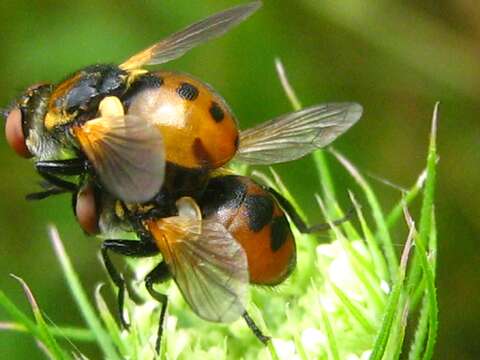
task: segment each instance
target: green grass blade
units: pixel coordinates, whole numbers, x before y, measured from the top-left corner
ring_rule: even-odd
[[[378,275],[374,271],[373,266],[371,266],[359,252],[355,249],[338,228],[333,226],[330,219],[327,217],[327,221],[328,221],[336,238],[340,241],[348,257],[356,276],[360,281],[369,295],[368,298],[376,309],[376,311],[381,312],[384,308],[385,304],[382,291],[379,287],[375,285],[375,280],[379,281]],[[321,209],[326,216],[328,216],[326,213],[327,210],[325,204],[317,194],[316,199]]]
[[[432,228],[429,237],[429,247],[431,256],[430,257],[430,262],[431,268],[434,274],[435,274],[436,265],[437,241],[435,218],[434,214],[432,214],[432,222],[431,226]],[[422,298],[423,298],[426,286],[426,280],[425,276],[422,276],[421,279],[413,292],[411,296],[412,307],[414,310]]]
[[[319,298],[319,307],[321,314],[322,321],[327,340],[328,347],[327,348],[329,354],[329,358],[336,360],[340,360],[339,350],[337,344],[332,326],[327,312],[324,307]]]
[[[363,314],[360,308],[355,305],[343,291],[334,284],[335,283],[330,282],[330,285],[337,296],[341,302],[347,310],[358,323],[368,332],[373,334],[377,330],[373,323],[369,320],[367,316]]]
[[[436,150],[436,138],[438,114],[438,102],[435,107],[432,124],[432,129],[430,139],[429,154],[427,160],[427,179],[424,192],[424,200],[422,206],[420,222],[420,232],[416,240],[418,258],[420,258],[421,267],[423,271],[423,276],[420,281],[421,289],[427,288],[427,293],[423,299],[422,307],[413,342],[410,349],[409,355],[409,359],[420,359],[423,352],[423,359],[432,359],[437,336],[438,326],[438,303],[435,285],[435,276],[437,245],[437,233],[435,220],[434,203],[436,172],[437,155]],[[411,286],[414,286],[421,273],[417,270],[416,272],[412,271],[412,277]],[[414,294],[414,300],[424,293],[417,290]],[[430,262],[424,246],[429,246]]]
[[[431,230],[429,237],[429,251],[431,255],[429,260],[431,268],[435,275],[436,265],[437,241],[437,233],[435,219],[435,215],[433,211],[432,215]],[[412,304],[412,308],[416,308],[417,305],[423,298],[426,286],[426,279],[423,275],[411,297]]]
[[[354,226],[351,221],[356,217],[352,216],[349,220],[345,222],[341,225],[344,231],[349,239],[360,239],[361,237],[360,233],[358,232]],[[336,215],[340,217],[344,217],[345,213],[338,203],[334,203],[333,206],[335,210],[330,212],[333,214],[334,213],[339,215]],[[355,210],[349,209],[349,213]]]
[[[279,360],[277,353],[272,341],[269,341],[267,345],[268,350],[270,354],[272,360]]]
[[[402,217],[404,204],[408,205],[415,200],[418,195],[419,195],[422,188],[425,182],[426,176],[426,169],[420,175],[415,183],[409,191],[405,195],[392,209],[386,218],[386,223],[388,228],[391,228]]]
[[[434,273],[435,274],[437,259],[437,231],[436,224],[435,211],[433,207],[432,211],[431,228],[429,238],[429,242],[428,246],[430,254],[431,254],[430,259],[431,266]]]
[[[332,178],[325,152],[326,151],[321,150],[317,150],[313,155],[314,162],[316,167],[319,180],[321,185],[322,191],[327,201],[327,207],[328,213],[332,216],[337,216],[341,217],[345,214],[338,212],[334,205],[337,203],[335,189]]]
[[[422,276],[420,280],[416,286],[415,290],[410,292],[411,305],[412,309],[417,309],[418,306],[422,300],[425,294],[426,286],[426,281],[425,277]]]
[[[381,327],[374,344],[370,360],[380,360],[383,358],[388,340],[391,334],[393,323],[395,316],[396,310],[400,302],[400,297],[403,287],[403,282],[398,280],[397,280],[387,301],[384,318]]]
[[[68,285],[73,296],[88,326],[95,335],[98,343],[106,358],[110,360],[121,360],[108,334],[102,326],[100,321],[97,316],[94,309],[90,303],[86,294],[67,254],[65,250],[57,230],[54,226],[49,226],[49,235],[53,245],[56,254],[58,258]]]
[[[300,359],[301,360],[308,360],[308,357],[301,339],[300,334],[298,331],[293,334],[293,338],[295,345],[296,350]],[[291,308],[287,307],[286,311],[286,315],[289,322],[293,321],[292,320],[291,312]]]
[[[434,202],[436,179],[436,166],[438,158],[436,146],[436,139],[438,120],[439,103],[437,102],[435,105],[432,122],[430,139],[429,150],[427,160],[427,175],[423,199],[419,229],[419,239],[425,247],[427,244],[426,239],[428,239],[428,235],[431,230],[432,217],[432,213]]]
[[[395,282],[398,274],[398,260],[393,245],[391,237],[388,230],[382,210],[375,194],[368,183],[351,162],[338,152],[332,149],[331,151],[337,159],[346,169],[356,181],[362,189],[366,197],[372,212],[373,217],[377,226],[379,233],[379,239],[383,247],[387,261],[389,271],[390,279]]]
[[[424,276],[425,276],[427,289],[426,297],[427,301],[425,304],[425,313],[428,313],[428,337],[424,355],[422,359],[429,360],[432,358],[436,341],[438,326],[438,306],[435,282],[435,277],[433,268],[428,259],[428,255],[423,242],[420,240],[420,236],[415,236],[415,244],[418,250],[416,253],[420,259],[421,264]],[[410,228],[414,230],[414,223],[407,209],[405,209],[405,215]],[[427,224],[431,227],[433,214],[433,205],[430,209],[431,213],[426,215],[431,219]],[[425,330],[421,328],[417,330],[424,332]],[[428,229],[430,234],[431,230],[432,229]]]
[[[409,235],[405,244],[398,271],[397,279],[388,298],[383,321],[381,327],[374,344],[370,358],[370,360],[381,360],[384,356],[388,341],[392,333],[392,328],[394,324],[395,317],[401,301],[401,295],[405,288],[404,284],[406,269],[413,240],[413,231],[410,231]]]
[[[400,359],[403,348],[405,336],[406,326],[407,328],[408,317],[410,309],[408,299],[404,301],[404,305],[402,309],[400,309],[399,314],[400,318],[398,322],[399,324],[399,328],[395,334],[393,347],[392,353],[393,354],[393,359]]]
[[[289,81],[284,67],[282,62],[280,58],[275,58],[275,64],[276,70],[283,89],[292,106],[292,108],[296,111],[300,110],[303,107]]]
[[[349,191],[349,195],[352,202],[356,211],[357,217],[359,221],[362,228],[363,234],[373,261],[376,273],[378,274],[379,278],[385,280],[389,278],[387,267],[384,256],[379,247],[377,243],[373,234],[367,224],[360,206],[352,192]]]
[[[302,208],[298,203],[292,194],[285,185],[276,171],[272,168],[270,168],[271,173],[274,179],[276,186],[276,187],[280,192],[290,203],[304,220],[306,219],[306,215]]]
[[[429,325],[429,305],[428,301],[426,297],[424,297],[423,300],[419,318],[417,325],[417,328],[414,335],[414,339],[410,347],[408,358],[410,360],[414,360],[421,359],[423,353],[425,349],[425,341],[427,337],[428,333]]]
[[[436,138],[439,104],[437,103],[434,110],[427,163],[427,177],[423,197],[419,233],[416,239],[417,250],[414,260],[414,264],[409,275],[409,289],[417,289],[419,284],[425,284],[427,291],[423,301],[422,308],[413,343],[410,349],[409,356],[410,360],[419,358],[428,359],[432,358],[436,341],[438,328],[438,304],[435,285],[436,249],[436,232],[434,212],[434,201],[436,177],[436,165],[437,161],[436,142]],[[415,301],[421,294],[416,290],[413,295]],[[431,255],[431,261],[428,260],[428,253]],[[427,253],[426,246],[431,250]]]
[[[334,186],[324,151],[318,150],[313,155],[314,162],[316,166],[318,175],[323,193],[327,200],[329,214],[333,216],[341,216],[344,214],[336,213],[333,204],[336,204]],[[275,61],[277,73],[283,89],[293,108],[296,112],[301,109],[302,105],[289,81],[285,70],[281,60],[277,58]]]
[[[436,139],[438,116],[439,103],[436,103],[433,114],[431,130],[429,147],[427,159],[427,176],[423,193],[423,198],[419,228],[418,240],[424,247],[428,245],[428,238],[431,231],[432,214],[434,202],[436,179],[436,165],[438,157],[436,147]],[[421,267],[418,260],[417,255],[414,255],[412,267],[410,272],[408,285],[409,289],[415,289],[420,280],[421,274]]]
[[[254,321],[262,332],[264,334],[268,336],[269,332],[263,316],[262,312],[252,300],[251,302],[249,311],[249,314]],[[277,351],[272,341],[267,342],[267,349],[269,353],[272,360],[279,360],[279,355],[278,357]]]
[[[26,315],[19,309],[17,307],[0,289],[0,306],[17,322],[26,329],[26,331],[34,336],[40,340],[41,336],[36,324]]]
[[[61,348],[53,335],[50,331],[45,321],[39,306],[38,305],[32,292],[26,283],[23,279],[14,275],[10,275],[20,283],[29,302],[36,321],[38,330],[41,336],[41,340],[45,348],[52,357],[56,359],[70,359],[71,357],[66,354]]]
[[[98,311],[101,317],[112,340],[122,354],[126,353],[123,342],[121,338],[121,334],[120,330],[105,301],[102,296],[101,291],[103,284],[97,286],[95,290],[95,299]]]
[[[49,326],[48,331],[54,336],[60,338],[64,338],[68,339],[72,341],[87,342],[95,342],[95,337],[90,330],[81,328],[73,327],[53,326]],[[27,327],[23,324],[18,322],[0,322],[0,330],[4,330],[17,332],[22,333],[31,333]]]

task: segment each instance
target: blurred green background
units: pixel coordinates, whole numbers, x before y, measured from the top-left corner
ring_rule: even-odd
[[[335,147],[344,153],[363,171],[389,180],[401,186],[409,187],[424,167],[429,128],[434,101],[441,101],[439,140],[440,165],[437,201],[439,245],[438,288],[440,300],[440,329],[436,359],[475,359],[480,357],[480,258],[478,244],[480,211],[478,189],[480,182],[480,7],[477,0],[400,1],[396,0],[265,0],[263,8],[249,20],[223,37],[198,48],[165,67],[190,73],[210,83],[227,99],[244,128],[291,110],[274,71],[274,58],[280,56],[304,105],[330,101],[359,101],[365,108],[363,120],[336,143]],[[211,1],[151,0],[132,1],[82,0],[61,2],[52,0],[5,0],[0,3],[0,105],[6,105],[27,86],[42,81],[58,81],[78,68],[97,62],[119,62],[162,37],[195,21],[240,2],[219,0]],[[92,291],[95,283],[106,279],[98,260],[98,241],[83,235],[71,215],[70,198],[63,196],[36,203],[25,202],[24,195],[36,189],[38,179],[30,162],[17,158],[0,135],[0,288],[25,310],[30,310],[19,285],[8,274],[13,273],[24,278],[30,285],[44,311],[57,324],[81,324],[81,319],[73,304],[46,235],[46,223],[56,223],[84,283]],[[318,189],[319,183],[309,158],[276,167],[313,222],[319,215],[312,194]],[[0,332],[0,358],[30,359],[42,357],[30,336]],[[345,207],[349,207],[346,197],[347,188],[357,189],[344,172],[330,157],[338,189],[344,189]],[[386,209],[401,195],[398,191],[372,180]],[[399,229],[396,240],[399,249],[405,238],[405,230]],[[91,358],[97,358],[95,348],[81,347]],[[0,311],[0,321],[6,315]]]

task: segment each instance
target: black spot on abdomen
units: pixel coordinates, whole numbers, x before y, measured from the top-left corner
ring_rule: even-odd
[[[163,78],[158,75],[154,74],[147,74],[140,77],[132,83],[131,87],[129,87],[133,90],[137,90],[137,91],[146,89],[159,88],[163,85],[164,81]]]
[[[247,211],[248,221],[249,227],[253,232],[258,232],[271,222],[273,214],[274,206],[273,200],[269,196],[261,195],[247,195],[244,201],[244,205]]]
[[[164,82],[163,78],[156,74],[149,73],[142,76],[136,79],[131,85],[125,94],[122,98],[122,101],[128,110],[132,101],[137,95],[146,90],[153,89],[157,89],[161,87]]]
[[[237,151],[239,147],[239,135],[237,132],[237,134],[234,141],[234,146]]]
[[[198,97],[199,93],[198,89],[193,85],[188,83],[182,83],[177,89],[177,94],[181,97],[186,100],[192,101],[194,100]]]
[[[201,165],[205,167],[209,167],[213,162],[213,161],[203,142],[200,138],[195,138],[192,148],[195,157]]]
[[[215,122],[221,122],[224,118],[225,115],[223,110],[216,102],[212,102],[212,103],[209,110],[210,113]]]
[[[234,210],[240,207],[246,195],[246,185],[242,182],[238,176],[232,175],[224,176],[215,177],[209,180],[207,187],[200,201],[203,217],[207,217],[222,210]]]
[[[273,219],[271,227],[271,248],[273,252],[275,252],[280,249],[287,239],[290,233],[290,229],[288,221],[285,216],[281,216]]]

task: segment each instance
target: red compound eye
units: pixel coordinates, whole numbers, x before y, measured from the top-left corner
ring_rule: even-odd
[[[26,145],[25,138],[22,127],[22,114],[19,108],[15,108],[8,114],[5,129],[5,133],[7,141],[12,149],[20,156],[26,158],[32,157],[32,155],[28,149]]]
[[[98,217],[95,199],[94,191],[91,186],[87,186],[78,191],[76,205],[75,209],[77,220],[80,225],[85,232],[90,235],[94,235],[99,233],[98,222]]]

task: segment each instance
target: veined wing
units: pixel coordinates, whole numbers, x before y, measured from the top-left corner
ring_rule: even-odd
[[[360,104],[352,103],[330,103],[307,108],[281,116],[252,128],[241,132],[239,149],[235,160],[251,164],[272,164],[286,162],[300,158],[318,149],[328,145],[345,132],[359,120],[363,110]]]
[[[126,202],[144,202],[150,200],[159,191],[164,179],[165,165],[165,152],[161,134],[156,127],[140,117],[127,115],[128,116],[106,116],[91,120],[80,126],[74,128],[74,133],[82,149],[92,164],[102,183],[106,189],[118,198]]]
[[[196,314],[205,320],[217,322],[232,322],[244,314],[249,280],[248,266],[246,255],[242,247],[225,228],[222,224],[208,220],[204,221],[177,216],[172,218],[161,219],[156,222],[157,231],[153,232],[165,260],[169,266],[173,277],[185,299]],[[161,241],[157,238],[162,235]]]
[[[232,8],[211,16],[184,29],[178,32],[173,34],[132,57],[119,66],[125,70],[134,70],[146,65],[153,65],[165,63],[180,57],[193,48],[213,38],[219,37],[247,18],[261,6],[261,1],[255,1],[250,3]]]

